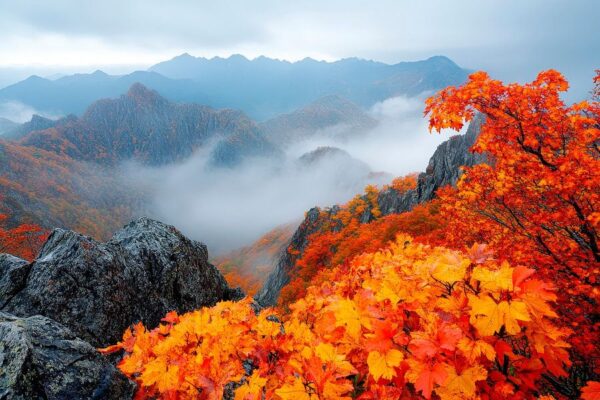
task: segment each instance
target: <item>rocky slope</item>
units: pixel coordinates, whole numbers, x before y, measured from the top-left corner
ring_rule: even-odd
[[[147,218],[140,218],[121,229],[105,244],[73,232],[57,229],[52,233],[35,261],[31,263],[6,254],[0,254],[0,399],[130,399],[135,387],[94,349],[118,341],[127,327],[139,321],[147,327],[154,327],[169,310],[183,312],[214,304],[220,300],[238,300],[245,295],[238,289],[230,289],[216,268],[208,262],[207,248],[202,244],[188,239],[173,227]]]
[[[214,304],[218,301],[238,296],[237,292],[231,290],[218,270],[208,262],[207,248],[202,244],[188,239],[173,227],[145,218],[141,218],[129,224],[115,234],[111,240],[105,243],[100,243],[74,232],[57,229],[49,237],[36,260],[30,264],[6,255],[0,261],[0,311],[20,316],[43,315],[63,324],[80,337],[95,346],[104,346],[119,340],[124,330],[133,322],[141,321],[147,326],[156,326],[164,315],[170,310],[187,311]]]
[[[123,161],[133,160],[150,165],[161,165],[184,160],[201,147],[218,144],[210,159],[213,165],[231,165],[246,157],[272,156],[279,155],[278,148],[263,138],[257,125],[241,112],[229,109],[216,110],[206,106],[172,103],[153,91],[136,82],[126,94],[116,99],[99,100],[91,105],[81,118],[68,118],[48,129],[33,131],[19,140],[20,144],[66,155],[74,159],[99,163],[105,165],[115,165]]]
[[[65,327],[50,319],[39,315],[23,318],[0,312],[0,398],[9,400],[58,399],[131,399],[135,390],[135,384],[123,376],[106,358],[99,354],[93,346],[77,337]]]
[[[58,227],[73,229],[100,239],[108,239],[112,233],[126,222],[134,218],[143,207],[143,194],[132,189],[121,173],[95,164],[76,160],[66,156],[29,146],[23,146],[11,141],[0,141],[0,213],[8,216],[6,223],[11,227],[24,223],[35,223],[45,228]]]
[[[483,156],[469,152],[469,149],[475,141],[480,131],[481,119],[476,117],[464,135],[455,136],[438,146],[430,160],[426,171],[419,175],[416,189],[401,194],[392,188],[387,189],[380,192],[377,202],[382,215],[405,212],[410,210],[416,205],[432,199],[435,195],[436,190],[440,187],[456,183],[460,175],[462,166],[470,166],[483,161]],[[308,243],[308,237],[320,229],[318,208],[314,208],[308,211],[304,220],[297,229],[289,243],[282,247],[279,257],[273,270],[260,290],[255,297],[256,301],[262,306],[271,306],[276,304],[280,291],[289,281],[289,274],[296,262],[302,255],[302,251]],[[367,223],[374,219],[371,210],[367,208],[361,219],[361,223]],[[335,206],[328,210],[329,214],[334,215],[339,207]],[[289,252],[288,247],[298,251]]]

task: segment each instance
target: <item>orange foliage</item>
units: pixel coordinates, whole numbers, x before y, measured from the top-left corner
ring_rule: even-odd
[[[55,225],[69,228],[100,239],[108,239],[114,231],[133,216],[133,210],[140,201],[140,194],[121,182],[118,174],[108,172],[98,167],[76,161],[71,158],[33,147],[23,146],[7,141],[0,140],[0,162],[5,168],[0,169],[0,192],[3,196],[1,208],[3,212],[8,213],[13,224],[16,214],[19,220],[49,220]],[[29,214],[20,214],[29,209]]]
[[[323,285],[310,287],[307,295],[294,304],[283,322],[268,309],[256,316],[248,299],[237,303],[227,302],[179,316],[171,312],[160,327],[148,332],[139,324],[125,334],[122,342],[103,351],[125,350],[126,355],[119,365],[120,370],[139,384],[138,398],[201,399],[221,399],[226,384],[234,382],[235,399],[387,399],[410,398],[470,399],[479,398],[533,398],[539,393],[542,375],[562,375],[569,362],[564,337],[568,332],[553,325],[554,313],[550,304],[556,297],[550,285],[535,278],[533,270],[496,262],[481,245],[465,253],[411,243],[411,237],[401,236],[382,252],[364,254],[347,265],[326,272],[329,278]]]
[[[230,287],[241,287],[248,296],[254,295],[262,285],[269,274],[273,269],[274,263],[283,248],[290,240],[297,224],[287,224],[275,228],[264,235],[250,246],[232,252],[216,259],[216,264],[219,269],[224,275]]]
[[[22,224],[12,229],[0,227],[0,253],[8,253],[28,261],[32,261],[36,256],[47,237],[48,233],[40,227],[34,224]],[[0,223],[7,219],[6,215],[0,214]]]
[[[356,197],[342,207],[321,225],[321,229],[310,236],[306,247],[291,273],[290,283],[282,289],[279,299],[279,304],[284,306],[293,302],[303,296],[313,277],[322,269],[337,266],[363,252],[372,252],[384,248],[400,232],[408,233],[418,241],[430,243],[442,243],[438,237],[443,223],[438,217],[439,202],[435,200],[426,204],[416,206],[412,211],[400,214],[393,214],[381,217],[377,205],[377,190],[373,187],[368,187],[365,195]],[[416,187],[416,173],[396,179],[388,186],[399,192],[403,193]],[[376,209],[370,212],[374,220],[368,223],[360,223],[365,211]]]
[[[478,112],[485,116],[486,121],[472,150],[489,155],[490,163],[467,168],[456,189],[448,188],[441,193],[442,218],[448,221],[446,229],[446,245],[460,247],[479,240],[490,244],[504,260],[536,267],[541,276],[554,282],[559,288],[559,310],[564,324],[575,328],[575,336],[571,339],[584,365],[600,374],[600,290],[598,279],[600,275],[600,147],[600,103],[592,101],[567,106],[560,100],[560,93],[567,89],[568,83],[558,72],[550,70],[539,74],[536,80],[526,85],[505,85],[481,72],[473,74],[464,86],[444,90],[427,101],[431,129],[453,128],[458,130]]]
[[[489,163],[467,168],[456,188],[444,188],[436,200],[403,214],[381,217],[377,204],[377,190],[371,187],[341,208],[320,213],[318,224],[293,272],[293,281],[282,292],[285,314],[266,309],[256,316],[248,299],[238,303],[229,302],[183,315],[169,314],[160,327],[148,332],[140,325],[125,333],[123,341],[102,351],[126,351],[119,368],[139,384],[138,398],[220,399],[227,384],[236,399],[405,399],[412,398],[471,399],[598,398],[599,387],[596,360],[599,348],[599,260],[598,245],[600,185],[600,104],[597,100],[566,106],[558,95],[568,87],[563,77],[555,71],[546,71],[528,85],[506,85],[475,72],[463,87],[446,89],[427,101],[431,129],[459,128],[479,111],[486,119],[473,150],[486,154]],[[395,183],[403,191],[405,182]]]

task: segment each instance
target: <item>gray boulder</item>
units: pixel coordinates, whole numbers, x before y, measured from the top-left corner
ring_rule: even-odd
[[[88,343],[78,338],[65,327],[50,319],[42,316],[23,318],[0,312],[0,399],[22,400],[39,399],[131,399],[135,390],[135,384],[127,379]]]
[[[31,265],[15,260],[0,262],[0,310],[19,316],[43,315],[63,324],[80,337],[98,348],[119,341],[125,329],[139,320],[147,327],[157,326],[164,315],[171,310],[182,312],[213,305],[218,301],[239,298],[241,294],[229,288],[225,280],[218,270],[208,262],[208,253],[205,245],[187,238],[173,227],[147,218],[141,218],[120,229],[108,243],[100,243],[90,238],[71,231],[59,229],[54,230],[43,247],[37,259]]]

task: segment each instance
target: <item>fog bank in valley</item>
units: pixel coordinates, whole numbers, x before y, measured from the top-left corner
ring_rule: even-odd
[[[209,149],[202,150],[183,163],[157,168],[143,167],[134,163],[123,167],[129,184],[133,184],[147,196],[147,215],[174,225],[191,237],[207,244],[212,256],[249,244],[275,226],[302,218],[305,211],[314,206],[328,206],[345,202],[362,191],[365,185],[371,183],[382,185],[390,181],[393,177],[424,170],[435,148],[449,135],[428,134],[426,121],[422,114],[423,98],[392,98],[374,106],[368,113],[380,123],[369,132],[334,139],[326,130],[288,148],[286,160],[251,159],[232,169],[207,167]],[[299,157],[322,146],[338,147],[349,153],[327,152],[309,162],[299,161]],[[370,172],[384,172],[388,174],[370,174]]]

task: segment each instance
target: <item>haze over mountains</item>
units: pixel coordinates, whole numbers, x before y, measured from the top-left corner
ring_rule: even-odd
[[[396,96],[413,96],[426,91],[432,91],[464,81],[468,73],[446,57],[436,56],[423,61],[403,62],[391,65],[374,61],[350,58],[332,62],[317,61],[309,58],[294,63],[262,57],[250,60],[240,55],[234,55],[228,58],[217,57],[209,59],[184,54],[170,60],[154,65],[147,71],[137,71],[123,76],[109,75],[99,70],[90,74],[75,74],[52,80],[34,76],[0,90],[0,102],[17,102],[43,112],[55,115],[82,114],[92,102],[101,98],[116,97],[126,92],[132,84],[138,82],[158,92],[171,101],[196,103],[219,108],[232,108],[242,110],[254,119],[263,120],[292,111],[324,96],[337,94],[364,107],[369,107],[379,101]]]
[[[443,56],[392,65],[350,58],[331,63],[307,59],[293,63],[260,57],[252,61],[241,56],[207,59],[183,55],[149,69],[117,77],[100,72],[67,76],[52,80],[33,77],[0,90],[0,100],[42,112],[21,125],[2,120],[0,146],[5,162],[0,178],[4,207],[16,220],[34,222],[46,227],[71,227],[103,239],[128,219],[143,214],[172,223],[191,236],[205,241],[214,253],[246,245],[271,228],[299,218],[308,207],[344,202],[369,184],[384,184],[395,175],[424,169],[428,158],[442,138],[426,135],[421,113],[423,96],[448,85],[462,83],[468,72]],[[66,115],[57,119],[41,115]]]

